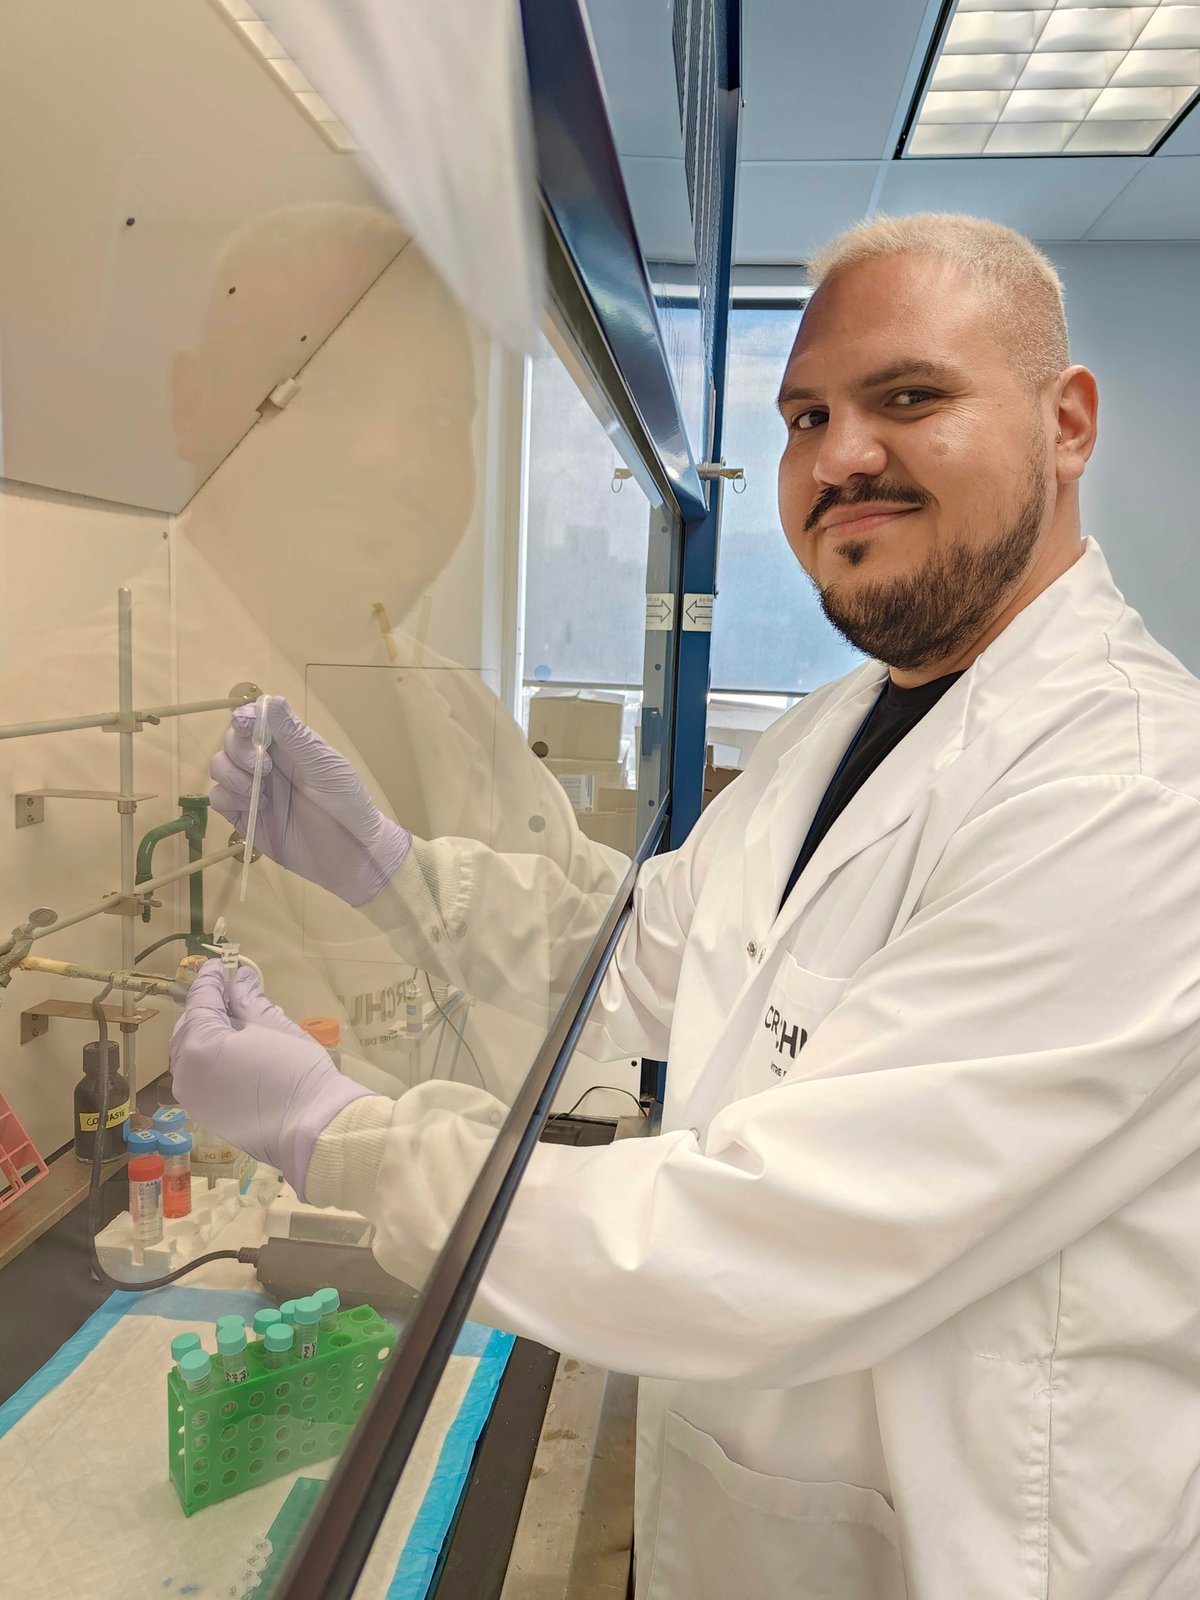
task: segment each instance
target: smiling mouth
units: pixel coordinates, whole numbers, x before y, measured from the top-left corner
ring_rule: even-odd
[[[912,507],[892,511],[876,512],[864,512],[863,516],[839,522],[822,530],[826,535],[838,537],[857,537],[887,523],[912,514],[922,508]]]

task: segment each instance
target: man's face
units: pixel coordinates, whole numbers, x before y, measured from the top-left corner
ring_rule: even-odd
[[[783,377],[779,404],[788,432],[779,472],[779,511],[788,543],[820,591],[826,614],[859,648],[897,668],[915,669],[950,658],[982,633],[1028,572],[1047,523],[1049,448],[1041,408],[991,331],[998,311],[961,270],[934,257],[910,255],[852,265],[831,276],[810,302]]]

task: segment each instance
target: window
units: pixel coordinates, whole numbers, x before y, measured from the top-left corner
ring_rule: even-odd
[[[724,441],[725,461],[746,471],[745,493],[725,492],[712,646],[709,743],[741,750],[741,761],[726,756],[724,764],[744,764],[757,733],[803,695],[852,669],[863,657],[824,619],[817,593],[790,549],[780,526],[776,493],[777,466],[784,435],[774,402],[800,315],[799,305],[736,305],[732,313]]]

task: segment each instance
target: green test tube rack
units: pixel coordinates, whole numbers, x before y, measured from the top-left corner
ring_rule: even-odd
[[[267,1369],[261,1340],[251,1341],[246,1352],[249,1377],[243,1382],[227,1383],[214,1362],[213,1385],[206,1394],[190,1394],[176,1369],[168,1373],[168,1447],[170,1476],[186,1515],[260,1484],[339,1453],[373,1388],[396,1341],[395,1329],[370,1307],[363,1305],[342,1313],[338,1332],[320,1334],[316,1356],[305,1360],[292,1359],[278,1369]]]

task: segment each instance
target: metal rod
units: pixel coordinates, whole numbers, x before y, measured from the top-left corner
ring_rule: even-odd
[[[91,982],[108,983],[133,995],[168,997],[177,980],[160,974],[147,974],[128,971],[107,971],[74,963],[33,956],[28,956],[16,964],[18,970]]]
[[[244,846],[239,843],[134,887],[133,896],[139,898],[152,894],[161,888],[229,859],[240,859]],[[27,936],[31,940],[45,938],[88,919],[111,911],[123,898],[119,893],[107,896],[103,899],[57,920],[49,926],[33,928]],[[133,919],[126,918],[132,924]]]
[[[130,715],[133,710],[133,638],[132,593],[128,587],[118,589],[118,699],[120,716],[119,759],[121,799],[118,803],[120,831],[120,892],[122,897],[131,897],[135,888],[136,856],[134,781],[134,728]],[[129,1084],[130,1104],[136,1104],[136,1031],[127,1027],[123,1030],[122,1047],[124,1071]],[[121,966],[126,971],[133,969],[135,958],[135,930],[133,916],[121,916]],[[132,1013],[133,999],[128,989],[122,989],[122,1017],[127,1020]]]
[[[89,728],[119,728],[122,714],[118,711],[53,720],[0,726],[0,740],[51,734]],[[129,708],[134,722],[156,721],[222,710],[235,709],[249,702],[244,695],[191,703],[159,706],[140,709]]]
[[[136,894],[140,896],[157,890],[198,873],[212,866],[231,859],[241,859],[245,843],[239,842],[221,851],[202,857],[168,873],[143,883],[137,887]]]

